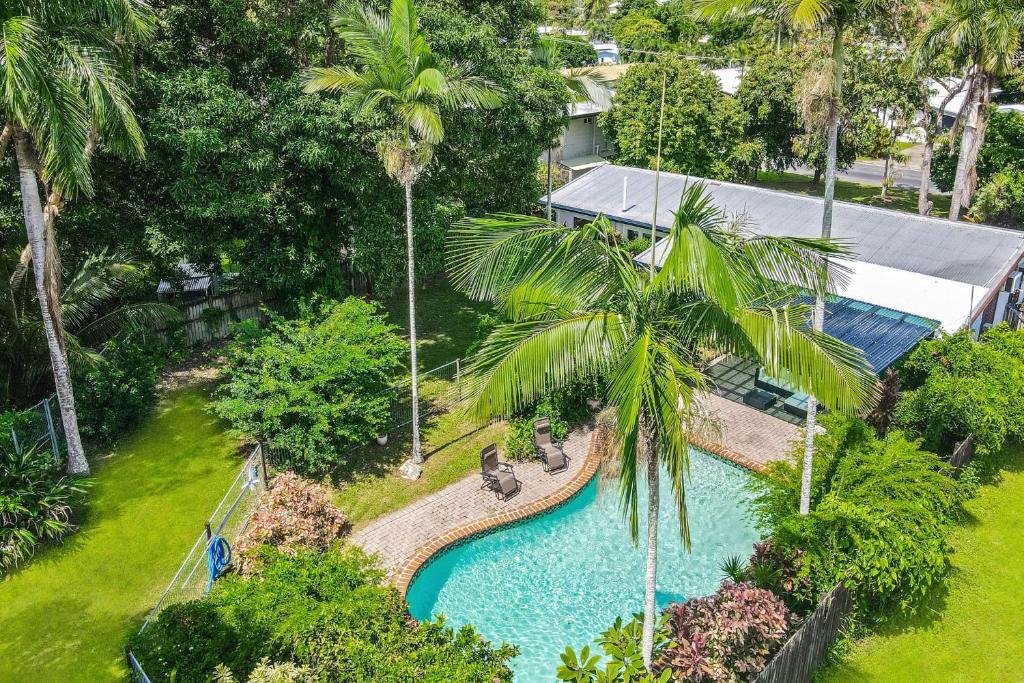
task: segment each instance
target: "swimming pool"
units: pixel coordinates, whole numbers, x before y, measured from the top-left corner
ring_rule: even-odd
[[[420,621],[442,612],[455,627],[471,622],[487,640],[517,644],[522,652],[511,664],[517,681],[528,683],[554,680],[560,654],[568,644],[578,650],[613,624],[614,620],[642,610],[644,581],[644,548],[634,548],[620,511],[618,491],[613,485],[600,492],[595,478],[570,502],[552,511],[465,542],[439,554],[422,569],[409,587],[407,597],[411,614]],[[691,478],[686,488],[693,549],[689,555],[683,550],[666,475],[662,477],[659,534],[658,604],[663,608],[667,603],[714,592],[721,580],[720,564],[730,555],[748,556],[758,535],[747,515],[745,484],[749,476],[745,470],[696,449],[691,449]],[[640,500],[642,537],[647,498]]]

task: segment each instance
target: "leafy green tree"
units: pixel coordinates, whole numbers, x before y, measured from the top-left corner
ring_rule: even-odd
[[[24,219],[32,254],[35,286],[68,448],[68,471],[72,474],[88,474],[89,467],[79,433],[72,382],[62,334],[63,324],[59,301],[60,279],[55,223],[66,199],[79,194],[89,195],[93,189],[89,163],[100,145],[118,155],[139,156],[143,151],[142,133],[134,117],[123,77],[127,41],[151,34],[151,17],[148,7],[138,0],[114,3],[98,1],[71,2],[59,1],[47,3],[35,2],[7,4],[0,11],[0,51],[4,56],[0,110],[0,154],[13,142],[17,164]],[[46,192],[40,198],[40,183]]]
[[[591,44],[585,38],[577,36],[558,37],[557,44],[559,56],[565,68],[582,68],[596,65],[598,60],[597,52]]]
[[[954,64],[966,70],[971,80],[961,118],[966,115],[966,121],[958,121],[951,135],[961,134],[960,148],[949,216],[952,220],[959,220],[962,207],[969,205],[977,183],[975,166],[980,148],[985,138],[992,92],[999,78],[1011,75],[1016,69],[1015,61],[1024,46],[1024,5],[1004,0],[942,0],[929,12],[927,22],[919,35],[918,49],[924,60],[937,53],[951,52]]]
[[[618,82],[614,108],[601,116],[601,124],[616,148],[616,161],[620,164],[654,168],[657,151],[659,116],[663,78],[667,77],[662,164],[666,170],[713,178],[729,178],[733,176],[733,157],[743,139],[744,115],[739,103],[721,92],[719,83],[713,74],[701,71],[692,61],[663,56],[654,62],[637,65],[629,70]]]
[[[698,393],[709,385],[698,363],[700,348],[714,348],[754,359],[772,374],[789,373],[796,385],[818,394],[839,410],[855,411],[873,396],[875,382],[860,352],[805,325],[808,307],[791,303],[795,289],[780,282],[796,283],[818,292],[829,286],[823,259],[843,253],[834,243],[820,240],[750,236],[729,231],[724,214],[713,206],[702,185],[693,186],[682,196],[667,243],[663,268],[657,273],[638,270],[628,256],[606,238],[611,226],[605,217],[574,229],[528,216],[503,216],[466,220],[450,238],[450,273],[454,283],[475,298],[496,301],[511,320],[492,331],[470,364],[470,407],[481,418],[513,415],[547,394],[583,377],[606,376],[606,400],[615,415],[606,433],[608,454],[615,459],[623,506],[635,543],[639,537],[639,483],[645,468],[648,490],[643,651],[645,665],[650,668],[654,636],[657,553],[658,482],[663,465],[670,477],[683,540],[689,543],[685,501],[685,481],[688,459],[687,434],[696,427]]]
[[[760,142],[764,151],[763,164],[765,168],[780,172],[792,167],[799,159],[793,144],[803,132],[798,107],[794,93],[800,78],[800,66],[795,53],[786,52],[781,54],[768,53],[760,56],[751,62],[745,70],[736,94],[737,99],[746,115],[745,132],[746,137]]]
[[[214,409],[238,430],[287,452],[288,466],[304,474],[321,476],[337,464],[339,456],[355,446],[364,444],[388,431],[393,393],[388,391],[398,376],[404,344],[373,304],[351,297],[340,303],[331,304],[293,320],[275,322],[268,333],[251,341],[242,339],[231,351],[225,382]]]
[[[87,258],[76,272],[62,274],[63,284],[58,300],[62,315],[62,341],[71,372],[92,369],[101,361],[94,350],[118,334],[129,332],[145,332],[180,318],[179,312],[171,306],[150,301],[135,301],[142,276],[136,264],[105,251]],[[45,332],[36,290],[29,276],[33,268],[31,249],[25,247],[0,250],[0,344],[0,356],[5,360],[0,369],[0,405],[25,405],[49,391],[48,375],[51,367],[51,360],[44,344]]]
[[[420,31],[417,12],[412,0],[393,0],[389,14],[385,16],[368,6],[351,7],[337,16],[335,25],[342,40],[359,65],[360,71],[348,66],[317,67],[308,70],[306,92],[341,92],[355,101],[362,112],[384,110],[394,128],[391,135],[378,143],[377,149],[387,173],[404,188],[407,250],[411,370],[413,447],[410,466],[404,470],[412,478],[418,478],[423,460],[419,433],[417,343],[415,316],[415,273],[412,188],[433,157],[433,148],[443,140],[445,132],[441,117],[442,111],[466,107],[494,108],[500,105],[501,97],[489,81],[474,75],[464,67],[446,67],[437,60]]]
[[[622,52],[622,59],[627,62],[650,61],[656,57],[656,53],[668,49],[669,30],[663,23],[651,16],[639,13],[632,13],[626,15],[616,23],[613,31],[615,40]]]
[[[839,136],[843,95],[844,66],[847,30],[883,17],[888,7],[872,0],[701,0],[701,12],[706,17],[723,19],[733,15],[768,13],[795,29],[812,31],[831,41],[829,59],[813,81],[806,82],[801,105],[805,127],[822,131],[827,139],[823,211],[821,237],[826,239],[831,237],[836,175],[840,145]],[[808,514],[810,507],[810,490],[817,410],[817,398],[813,394],[808,402],[803,473],[804,478],[800,503],[801,514]],[[812,323],[815,330],[822,331],[824,322],[824,297],[818,296]]]

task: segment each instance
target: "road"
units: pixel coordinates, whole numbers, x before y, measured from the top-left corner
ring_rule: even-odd
[[[884,168],[884,160],[858,160],[849,168],[838,173],[839,179],[860,183],[881,186]],[[908,156],[908,164],[897,164],[893,174],[894,186],[902,189],[917,190],[921,184],[920,155],[921,147],[917,146],[904,151]],[[813,171],[804,166],[796,166],[794,172],[804,175],[813,175]],[[932,182],[930,192],[939,193],[938,189]]]

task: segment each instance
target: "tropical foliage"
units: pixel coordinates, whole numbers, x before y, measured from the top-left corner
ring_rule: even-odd
[[[273,321],[265,335],[260,335],[254,340],[242,339],[230,349],[225,383],[221,389],[214,410],[244,434],[263,441],[287,454],[281,464],[302,473],[321,475],[339,462],[339,458],[354,446],[364,444],[389,430],[393,393],[390,389],[402,367],[404,344],[373,304],[352,297],[341,302],[328,303],[309,309],[298,319]]]
[[[786,462],[772,464],[767,475],[755,481],[757,496],[752,509],[759,524],[778,547],[802,553],[802,571],[815,595],[826,592],[839,581],[853,590],[860,615],[870,619],[884,619],[889,610],[914,610],[925,595],[944,578],[948,565],[947,534],[959,513],[964,494],[945,463],[897,430],[879,439],[871,427],[862,421],[831,414],[822,417],[826,431],[816,441],[812,497],[816,504],[807,516],[796,513],[801,481],[800,467]]]
[[[0,575],[26,561],[41,545],[59,540],[76,529],[73,519],[74,511],[86,486],[86,481],[62,474],[49,451],[30,447],[20,452],[4,444],[0,448]]]
[[[712,205],[703,187],[696,185],[683,194],[665,249],[662,269],[656,273],[640,269],[607,239],[610,225],[605,218],[573,229],[531,217],[506,215],[467,220],[453,234],[450,251],[452,281],[475,297],[495,301],[511,321],[493,330],[470,365],[472,410],[482,418],[515,414],[547,394],[583,377],[607,377],[605,396],[615,415],[611,442],[623,505],[635,541],[639,536],[638,490],[644,469],[651,493],[648,514],[648,583],[645,607],[644,662],[650,665],[653,643],[657,484],[662,465],[671,479],[680,528],[688,543],[684,484],[688,458],[687,435],[697,422],[696,393],[708,384],[698,366],[700,348],[710,347],[757,359],[772,375],[784,372],[840,410],[854,410],[872,400],[876,383],[860,353],[842,343],[805,327],[809,308],[792,302],[797,290],[780,282],[799,282],[813,291],[824,291],[830,284],[823,257],[843,254],[829,241],[752,236],[729,229],[722,212]]]
[[[301,667],[317,672],[317,679],[362,682],[426,680],[477,683],[481,681],[512,681],[506,663],[517,651],[508,645],[492,646],[468,626],[455,632],[442,621],[411,625],[403,600],[394,587],[383,585],[384,574],[355,547],[340,547],[322,554],[306,550],[291,555],[265,547],[260,573],[251,577],[232,575],[219,580],[207,598],[168,606],[144,632],[132,638],[131,648],[153,682],[201,683],[228,672],[242,680],[269,661]]]

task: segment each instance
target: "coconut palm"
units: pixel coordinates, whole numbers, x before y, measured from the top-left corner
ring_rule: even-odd
[[[173,307],[153,302],[130,302],[131,293],[141,276],[138,267],[129,259],[105,251],[87,258],[75,272],[66,274],[58,299],[63,327],[61,334],[67,359],[72,370],[88,369],[100,361],[93,349],[121,332],[153,329],[180,318],[180,313]],[[35,289],[30,278],[32,251],[26,247],[0,250],[0,348],[5,359],[0,377],[0,405],[35,398],[44,390],[50,362],[45,347],[45,331]]]
[[[950,220],[958,220],[962,207],[969,204],[977,180],[975,167],[979,150],[984,140],[992,91],[1000,77],[1006,76],[1016,68],[1015,60],[1024,46],[1024,4],[1010,0],[944,0],[931,8],[917,44],[917,61],[925,62],[945,52],[950,53],[956,66],[967,70],[970,83],[967,96],[956,129],[963,129],[949,215]],[[955,129],[950,136],[955,137]]]
[[[59,262],[55,239],[55,222],[65,200],[79,193],[91,194],[90,160],[100,144],[116,154],[140,156],[143,150],[142,135],[131,109],[122,74],[127,41],[150,34],[153,16],[143,0],[29,0],[16,3],[5,3],[0,11],[0,91],[0,156],[13,140],[16,155],[25,223],[32,254],[36,290],[68,447],[68,470],[74,474],[88,474],[88,465],[79,434],[72,386],[61,329]],[[46,192],[41,199],[40,184]]]
[[[700,0],[700,13],[706,17],[725,19],[731,16],[760,13],[788,22],[794,29],[814,31],[831,40],[830,61],[821,73],[816,86],[811,87],[802,104],[805,122],[826,131],[828,142],[821,237],[830,238],[832,229],[837,161],[838,138],[843,87],[844,57],[844,39],[847,30],[880,17],[885,10],[885,3],[880,0]],[[800,514],[809,514],[814,445],[819,397],[812,394],[808,402],[800,506]],[[824,322],[824,298],[820,296],[816,300],[813,321],[814,330],[822,331]]]
[[[644,661],[650,667],[653,646],[657,553],[658,483],[662,466],[670,477],[682,538],[689,545],[685,498],[688,457],[687,435],[699,417],[698,395],[709,383],[699,363],[699,350],[706,347],[756,360],[772,375],[785,377],[838,410],[853,411],[871,401],[875,380],[859,351],[805,325],[811,307],[800,303],[798,286],[822,295],[831,286],[824,260],[844,255],[842,249],[829,240],[753,236],[732,228],[699,185],[683,194],[657,273],[638,267],[606,237],[612,226],[605,217],[575,229],[530,216],[500,215],[463,221],[451,234],[449,246],[450,275],[454,284],[475,298],[496,302],[511,320],[492,331],[468,366],[469,406],[479,419],[512,415],[583,375],[605,377],[606,400],[615,417],[610,433],[623,510],[636,544],[639,536],[638,492],[645,469],[648,490],[643,648]]]
[[[334,19],[334,26],[358,69],[343,65],[314,68],[307,71],[305,91],[339,92],[355,101],[360,112],[385,110],[394,125],[389,138],[377,146],[387,174],[404,188],[405,199],[411,367],[413,450],[411,460],[403,466],[403,472],[412,479],[419,476],[423,460],[419,432],[417,342],[415,315],[415,276],[412,195],[412,187],[431,161],[434,147],[444,139],[443,112],[462,107],[494,108],[500,105],[501,97],[494,85],[462,66],[443,65],[432,52],[418,26],[418,17],[413,0],[393,0],[388,15],[382,15],[368,5],[361,4],[349,6]]]
[[[561,56],[558,44],[554,39],[542,38],[534,51],[533,57],[536,64],[559,73],[562,82],[572,101],[576,103],[590,102],[598,103],[610,100],[609,83],[595,67],[583,67],[567,68]],[[553,141],[547,147],[545,215],[550,222],[552,215],[552,165]]]

